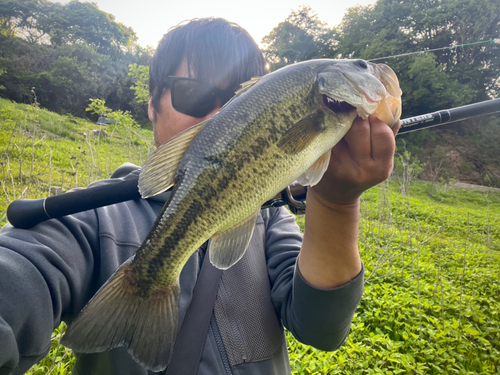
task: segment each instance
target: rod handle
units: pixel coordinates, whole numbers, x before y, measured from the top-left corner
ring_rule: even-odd
[[[56,218],[88,210],[129,200],[140,198],[137,185],[138,182],[139,170],[129,174],[122,178],[114,178],[103,181],[97,185],[84,188],[77,188],[60,195],[39,199],[19,199],[11,203],[7,209],[7,219],[16,228],[28,229],[44,221],[52,218]]]

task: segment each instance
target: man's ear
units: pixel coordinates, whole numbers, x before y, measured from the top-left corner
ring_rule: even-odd
[[[156,118],[156,113],[152,104],[152,98],[150,98],[148,105],[148,115],[149,119],[151,122],[155,122]]]

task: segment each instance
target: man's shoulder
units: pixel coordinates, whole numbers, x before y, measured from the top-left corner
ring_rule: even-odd
[[[130,163],[124,163],[119,167],[115,170],[111,176],[111,178],[122,178],[128,175],[133,172],[137,171],[138,174],[140,170],[140,167],[134,164]]]

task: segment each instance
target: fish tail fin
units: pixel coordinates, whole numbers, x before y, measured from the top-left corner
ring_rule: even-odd
[[[174,345],[178,321],[178,305],[180,293],[180,288],[178,284],[144,294],[139,288],[133,286],[133,276],[130,272],[130,259],[118,269],[112,277],[108,280],[88,303],[68,328],[61,343],[80,353],[89,353],[100,352],[117,347],[124,346],[135,360],[149,370],[160,371],[167,367],[171,357]]]

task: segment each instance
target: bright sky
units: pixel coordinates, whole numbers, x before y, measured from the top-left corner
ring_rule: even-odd
[[[187,19],[213,16],[225,18],[230,21],[237,23],[246,29],[259,44],[264,36],[268,34],[293,11],[298,10],[301,5],[310,6],[321,21],[325,22],[331,27],[340,23],[347,8],[360,4],[365,5],[372,4],[376,0],[256,0],[252,1],[222,0],[140,0],[92,0],[98,4],[99,9],[115,16],[115,20],[131,28],[136,32],[141,46],[151,45],[156,48],[157,43],[169,28]],[[70,0],[49,0],[53,2],[66,3]]]

